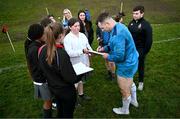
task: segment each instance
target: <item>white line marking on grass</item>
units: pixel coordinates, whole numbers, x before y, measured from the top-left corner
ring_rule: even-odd
[[[164,25],[165,24],[150,24],[156,26]]]
[[[11,69],[16,69],[24,67],[26,67],[26,65],[24,64],[18,64],[20,65],[16,65],[8,67],[0,68],[0,74],[4,71],[13,70]]]
[[[26,67],[26,65],[24,64],[18,64],[20,65],[16,65],[8,67],[0,68],[0,74],[4,71],[13,70],[11,69],[16,69],[24,67]],[[155,43],[155,44],[167,42],[179,40],[180,38],[174,38],[165,40],[157,41],[152,42]]]
[[[167,23],[156,23],[150,25],[158,26],[171,24],[179,24],[180,22],[171,22]]]
[[[155,41],[152,43],[158,44],[156,43],[161,43],[173,41],[179,40],[180,38],[173,38],[171,39],[163,40],[159,41]]]

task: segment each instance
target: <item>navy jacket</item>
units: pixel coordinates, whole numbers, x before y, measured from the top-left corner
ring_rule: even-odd
[[[142,18],[138,20],[137,21],[133,20],[129,23],[128,28],[131,33],[135,43],[137,49],[139,48],[143,48],[144,50],[144,54],[147,54],[150,50],[152,43],[152,28],[150,24],[143,18]]]

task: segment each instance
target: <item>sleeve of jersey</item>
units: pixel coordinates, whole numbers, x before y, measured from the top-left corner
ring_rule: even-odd
[[[125,53],[125,39],[120,39],[116,38],[115,40],[114,38],[113,46],[113,50],[109,55],[107,58],[109,61],[116,62],[116,63],[124,61]]]

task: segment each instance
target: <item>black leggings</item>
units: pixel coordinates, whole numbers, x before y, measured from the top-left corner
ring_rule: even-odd
[[[76,96],[76,91],[75,87],[65,87],[67,88],[59,89],[55,96],[57,101],[57,117],[60,118],[73,118],[74,108],[75,110]]]
[[[138,48],[137,50],[139,54],[139,61],[138,68],[139,78],[139,82],[143,82],[144,80],[144,76],[145,62],[145,56],[143,48]]]

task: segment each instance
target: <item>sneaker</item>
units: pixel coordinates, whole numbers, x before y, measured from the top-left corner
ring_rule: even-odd
[[[121,114],[128,115],[129,114],[129,110],[125,110],[127,111],[123,110],[120,106],[119,108],[113,108],[113,112],[117,114]]]
[[[143,82],[139,82],[138,90],[142,91],[143,89]]]
[[[56,103],[52,103],[52,108],[53,110],[57,110],[57,104]]]
[[[86,100],[91,100],[91,97],[84,95],[83,96],[79,96],[79,98],[81,101]]]
[[[131,104],[136,107],[140,106],[139,105],[137,101],[138,100],[134,101],[131,100],[130,104]]]

